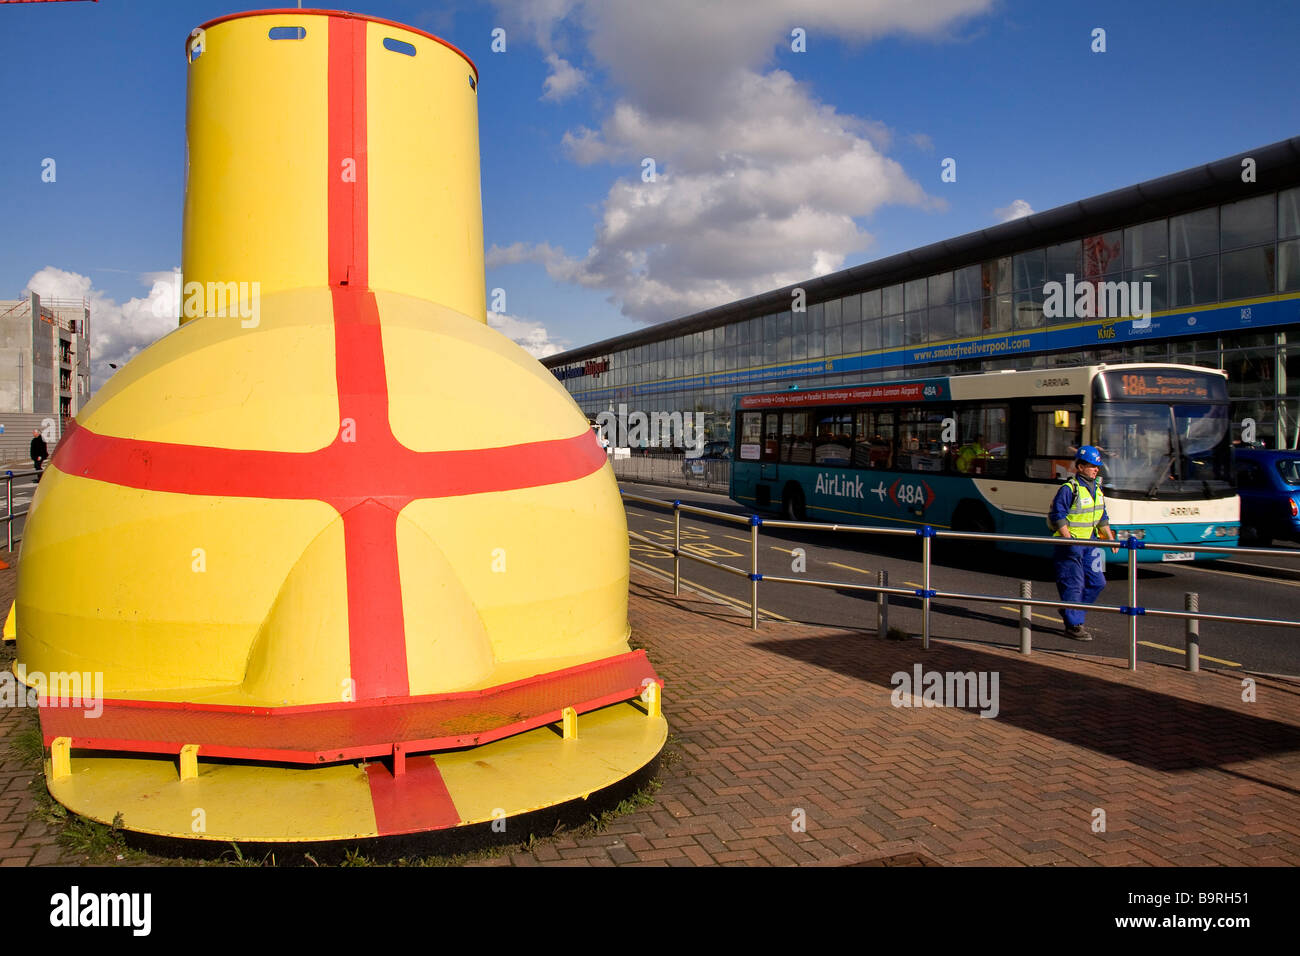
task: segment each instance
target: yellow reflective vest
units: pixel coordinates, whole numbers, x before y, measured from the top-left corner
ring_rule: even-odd
[[[1105,513],[1104,495],[1098,480],[1095,496],[1079,482],[1077,475],[1063,483],[1072,489],[1074,497],[1066,516],[1068,531],[1070,536],[1077,539],[1092,539],[1095,535],[1095,528],[1101,521]],[[1051,530],[1056,533],[1054,525]]]

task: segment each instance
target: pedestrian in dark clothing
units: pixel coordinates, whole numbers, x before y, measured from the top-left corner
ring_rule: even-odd
[[[44,462],[48,460],[49,454],[46,443],[38,429],[33,429],[33,436],[30,446],[30,457],[32,458],[35,470],[40,474]]]

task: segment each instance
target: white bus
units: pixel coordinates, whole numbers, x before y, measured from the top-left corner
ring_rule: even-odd
[[[1074,453],[1081,444],[1097,445],[1103,456],[1101,475],[1111,525],[1121,540],[1131,535],[1153,543],[1188,545],[1186,551],[1138,551],[1141,561],[1191,560],[1218,556],[1195,552],[1194,544],[1235,545],[1239,531],[1239,508],[1232,468],[1226,373],[1194,366],[1134,364],[988,373],[851,386],[783,390],[736,397],[731,498],[744,505],[790,518],[1048,536],[1046,514],[1058,485],[1074,473]]]

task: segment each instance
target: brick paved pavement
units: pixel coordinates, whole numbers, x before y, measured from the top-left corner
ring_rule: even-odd
[[[36,865],[70,865],[79,861],[79,857],[57,846],[55,833],[41,821],[32,818],[34,800],[30,785],[34,774],[10,752],[10,744],[14,736],[36,723],[29,710],[4,707],[0,709],[0,867]],[[12,566],[0,571],[0,615],[7,615],[16,587],[16,571],[17,555],[0,548],[0,558]],[[12,661],[14,644],[0,645],[0,668],[8,672]]]
[[[1272,865],[1300,863],[1300,684],[1259,678],[1254,703],[1243,703],[1241,676],[1206,672],[1197,675],[1147,662],[1133,675],[1122,661],[1038,652],[1030,657],[983,645],[937,642],[925,653],[917,641],[889,641],[867,633],[766,622],[756,635],[738,613],[689,593],[675,599],[662,581],[634,567],[630,613],[636,637],[667,681],[664,706],[679,759],[665,768],[654,807],[618,819],[595,837],[567,839],[477,865],[531,865],[550,862],[628,865],[917,863],[995,865]],[[998,672],[1000,710],[995,718],[981,718],[975,710],[892,707],[893,672],[922,670]],[[798,809],[806,814],[806,832],[792,832]],[[1092,829],[1097,809],[1105,812],[1105,832]]]
[[[1241,676],[1209,672],[1197,675],[1143,661],[1136,675],[1120,661],[1039,652],[1027,659],[1001,648],[939,641],[925,654],[917,641],[883,641],[868,633],[765,622],[758,635],[747,629],[748,617],[690,593],[675,599],[660,580],[634,567],[630,611],[635,637],[667,680],[664,707],[673,737],[654,806],[617,818],[598,835],[561,838],[473,865],[601,865],[818,864],[822,865],[1099,864],[1243,865],[1300,863],[1300,684],[1259,678],[1254,703],[1242,702]],[[29,772],[3,754],[24,714],[0,709],[0,866],[68,862],[42,824],[30,821]],[[982,719],[974,709],[893,707],[890,676],[920,663],[923,670],[997,672],[999,714]],[[11,601],[14,571],[0,571],[0,600]],[[1093,832],[1095,810],[1105,811],[1105,832]],[[805,833],[792,830],[799,809],[807,820]]]

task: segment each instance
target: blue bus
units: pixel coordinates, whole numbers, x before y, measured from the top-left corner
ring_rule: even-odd
[[[1047,512],[1058,485],[1074,473],[1074,453],[1081,444],[1095,444],[1103,454],[1102,482],[1111,524],[1121,541],[1131,535],[1152,543],[1188,545],[1180,551],[1138,550],[1141,561],[1186,561],[1219,556],[1193,550],[1196,544],[1236,545],[1239,533],[1239,503],[1234,480],[1225,371],[1157,363],[984,373],[872,384],[744,394],[735,398],[730,496],[744,506],[791,519],[1048,536]]]

